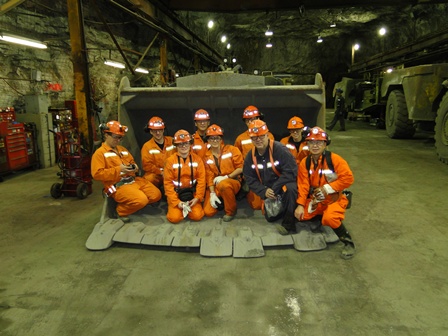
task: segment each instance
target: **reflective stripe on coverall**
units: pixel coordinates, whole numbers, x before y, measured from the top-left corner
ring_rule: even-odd
[[[206,185],[206,175],[203,160],[196,154],[191,151],[185,160],[176,153],[167,158],[164,170],[164,187],[168,205],[167,219],[172,223],[177,223],[184,219],[182,211],[177,205],[181,202],[176,191],[176,188],[188,188],[192,187],[194,181],[191,181],[191,165],[193,168],[193,178],[196,182],[196,190],[193,196],[199,200],[192,208],[188,215],[188,218],[194,221],[199,221],[204,217],[204,213],[201,202],[203,202]],[[180,183],[179,185],[178,176],[179,168],[180,170]],[[179,157],[180,159],[180,167],[179,166]],[[190,155],[192,160],[190,163]]]
[[[172,142],[172,137],[168,136],[164,136],[164,145],[162,151],[153,138],[146,142],[143,146],[141,151],[142,169],[145,171],[144,178],[155,185],[160,188],[163,183],[163,167],[164,167],[166,158],[172,155],[175,151],[175,147]]]
[[[231,145],[227,145],[221,144],[221,154],[218,160],[219,168],[216,165],[214,157],[210,149],[208,150],[205,157],[205,163],[207,183],[207,187],[214,185],[213,181],[215,177],[227,175],[231,174],[235,169],[243,167],[243,158],[239,149]],[[215,192],[218,197],[222,197],[224,204],[224,210],[226,215],[235,216],[237,209],[237,202],[235,196],[239,191],[242,185],[238,179],[228,178],[223,180],[215,186]],[[210,205],[210,190],[207,188],[204,206],[205,215],[209,217],[213,216],[219,211]]]
[[[199,155],[201,159],[204,159],[207,151],[210,146],[207,142],[204,142],[198,131],[196,131],[193,136],[193,141],[192,150],[195,154]]]
[[[92,157],[91,164],[91,169],[92,177],[96,180],[102,181],[105,188],[109,187],[119,182],[123,176],[121,173],[121,164],[128,165],[135,164],[134,157],[122,146],[117,146],[115,151],[104,142],[101,147],[96,150]],[[160,190],[151,183],[140,177],[136,177],[134,173],[126,175],[135,177],[135,182],[117,187],[117,191],[110,196],[118,203],[116,210],[119,216],[126,216],[140,210],[148,204],[156,202],[160,200],[162,196]]]
[[[313,213],[308,213],[308,206],[311,201],[311,197],[309,195],[310,187],[320,187],[327,183],[324,174],[330,171],[325,159],[322,160],[323,154],[319,157],[316,168],[311,160],[310,172],[308,173],[306,165],[306,160],[302,160],[299,167],[297,183],[299,192],[297,200],[297,203],[304,206],[303,221],[309,220],[317,215],[323,215],[322,220],[322,225],[329,226],[334,229],[339,227],[345,217],[345,213],[348,201],[345,195],[341,193],[341,191],[349,187],[354,181],[353,175],[347,162],[339,155],[332,153],[331,156],[335,172],[338,176],[336,180],[328,184],[336,191],[340,191],[340,196],[338,201],[324,206],[321,202]]]
[[[292,139],[292,136],[289,136],[282,138],[280,142],[286,146],[296,160],[298,167],[303,158],[307,157],[309,153],[309,148],[306,142],[304,141],[300,143],[299,149],[298,151]]]

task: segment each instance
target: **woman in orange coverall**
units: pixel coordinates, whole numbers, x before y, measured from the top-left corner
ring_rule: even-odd
[[[208,191],[207,189],[204,205],[204,211],[206,216],[210,217],[215,215],[218,211],[218,206],[221,202],[219,197],[223,198],[225,215],[223,217],[223,221],[228,222],[232,220],[236,214],[237,208],[236,194],[238,193],[241,187],[241,183],[238,179],[242,172],[243,160],[241,153],[238,148],[231,145],[225,145],[222,141],[223,131],[221,127],[217,125],[211,125],[206,131],[207,140],[211,147],[207,152],[205,158],[205,163]]]
[[[198,221],[203,218],[204,212],[201,203],[203,202],[206,184],[206,175],[203,160],[196,154],[191,151],[191,147],[192,137],[186,130],[178,130],[174,136],[174,143],[178,152],[170,156],[166,161],[164,171],[164,187],[168,205],[167,219],[172,223],[177,223],[187,216],[190,220]]]
[[[143,177],[159,188],[163,185],[163,170],[166,158],[170,156],[174,152],[175,148],[172,142],[172,137],[168,136],[164,136],[165,125],[163,121],[160,117],[154,116],[149,121],[145,130],[151,132],[152,138],[143,145],[141,152],[142,167],[145,172]]]
[[[298,197],[297,201],[298,205],[294,214],[299,221],[305,221],[309,220],[317,215],[322,215],[322,225],[330,226],[345,245],[340,256],[345,259],[351,258],[354,254],[355,250],[355,246],[349,233],[342,222],[348,204],[348,200],[342,191],[350,186],[354,181],[353,175],[347,162],[340,156],[334,153],[326,153],[331,155],[331,160],[334,167],[334,171],[331,170],[327,161],[325,152],[326,146],[330,144],[330,140],[326,132],[317,126],[311,129],[306,138],[310,152],[310,159],[303,159],[300,164],[298,172]],[[309,160],[309,171],[307,165],[307,160]]]
[[[290,136],[284,137],[280,142],[284,144],[289,150],[293,156],[296,160],[297,165],[298,167],[302,159],[308,156],[309,152],[307,143],[304,141],[303,136],[304,124],[301,118],[294,116],[288,121],[288,125],[287,127],[290,133]]]
[[[151,183],[144,179],[135,175],[139,169],[132,156],[125,147],[118,145],[127,131],[127,127],[122,125],[117,121],[109,121],[103,128],[105,139],[101,147],[96,150],[92,157],[91,164],[91,172],[94,179],[103,182],[106,190],[117,190],[110,195],[118,204],[116,210],[118,214],[123,220],[128,221],[125,216],[129,215],[141,209],[147,205],[161,200],[161,191]]]

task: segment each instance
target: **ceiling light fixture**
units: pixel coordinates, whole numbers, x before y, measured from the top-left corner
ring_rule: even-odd
[[[135,72],[143,73],[145,74],[149,74],[149,71],[146,69],[138,67],[138,68],[135,69]]]
[[[126,66],[122,63],[106,59],[105,58],[104,64],[110,66],[122,69],[126,68],[124,67]]]
[[[330,24],[331,29],[332,28],[335,28],[336,27],[336,23],[334,23]]]
[[[267,24],[267,29],[265,33],[265,36],[272,36],[273,34],[274,33],[270,30],[270,26],[268,25]]]
[[[234,63],[238,62],[237,61],[237,60],[234,56],[232,59],[233,64]]]
[[[231,47],[231,45],[229,42],[226,47],[228,49],[232,48]]]
[[[221,38],[221,42],[224,43],[227,41],[227,38],[224,34]]]
[[[316,42],[318,43],[322,43],[323,41],[322,37],[319,35]]]
[[[268,41],[266,44],[266,48],[272,48],[273,45],[271,41],[270,40],[269,38]]]
[[[214,25],[214,21],[213,20],[209,20],[208,25],[207,25],[209,29],[212,29]]]
[[[46,49],[47,45],[39,41],[26,38],[17,36],[14,35],[1,33],[0,36],[0,40],[4,40],[3,41],[26,46],[42,49]]]

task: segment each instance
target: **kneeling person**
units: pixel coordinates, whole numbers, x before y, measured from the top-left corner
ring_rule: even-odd
[[[118,204],[116,210],[118,214],[124,221],[128,221],[127,216],[143,208],[148,204],[158,202],[161,198],[161,191],[151,183],[143,178],[135,176],[139,172],[139,168],[130,152],[124,147],[119,144],[127,131],[127,127],[122,125],[117,121],[110,121],[102,127],[105,139],[101,147],[96,150],[92,157],[91,164],[91,169],[92,177],[96,180],[102,181],[106,191],[110,191],[110,195]]]
[[[254,145],[252,151],[248,153],[244,160],[243,173],[250,190],[262,198],[266,204],[266,200],[275,201],[280,199],[283,206],[282,210],[274,216],[270,215],[269,211],[265,211],[265,218],[270,222],[283,218],[282,225],[278,225],[277,228],[281,234],[288,234],[288,231],[295,232],[295,226],[294,209],[296,208],[297,190],[297,165],[295,159],[286,147],[279,142],[269,139],[268,134],[269,130],[265,122],[260,120],[256,120],[249,124],[249,134]]]
[[[206,175],[203,161],[199,156],[191,151],[192,136],[185,130],[180,130],[175,133],[173,141],[176,147],[177,151],[166,160],[164,171],[164,187],[167,199],[168,206],[167,219],[172,223],[179,223],[185,216],[194,221],[198,221],[202,219],[204,215],[202,204],[204,196],[206,184]]]
[[[231,145],[224,144],[222,140],[223,132],[222,128],[217,125],[212,125],[206,130],[207,140],[210,147],[205,156],[205,162],[207,181],[207,185],[209,189],[206,193],[204,205],[205,215],[210,217],[216,214],[222,198],[225,214],[222,221],[229,222],[234,218],[237,210],[236,194],[240,191],[241,185],[239,178],[242,172],[243,160],[241,153],[238,148]]]
[[[317,215],[322,215],[322,225],[330,226],[345,245],[340,256],[345,259],[351,258],[355,252],[355,246],[349,233],[342,222],[345,217],[345,213],[348,203],[348,198],[341,192],[347,188],[354,182],[354,178],[349,166],[345,160],[340,156],[334,153],[326,152],[326,146],[329,145],[330,140],[327,133],[319,127],[315,127],[311,129],[306,138],[310,152],[310,156],[302,160],[299,166],[298,179],[298,189],[299,193],[297,201],[298,205],[295,211],[295,217],[301,221],[306,221],[311,219]]]

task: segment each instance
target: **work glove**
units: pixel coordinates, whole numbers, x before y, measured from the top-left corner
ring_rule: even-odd
[[[311,201],[308,205],[308,213],[310,214],[314,212],[317,208],[318,207],[318,203],[322,202],[318,200],[314,197],[313,197]]]
[[[325,200],[328,195],[336,193],[336,191],[328,184],[326,184],[321,187],[316,188],[313,193],[314,197],[318,200],[321,201]]]
[[[216,194],[217,193],[211,193],[210,196],[210,204],[213,208],[217,209],[218,208],[218,204],[221,204],[221,200],[219,198]]]
[[[226,176],[219,176],[215,177],[213,181],[215,185],[219,184],[221,181],[228,178],[228,175],[224,175]]]
[[[182,205],[183,210],[182,208],[183,215],[184,219],[188,214],[190,211],[191,213],[191,207],[187,204],[189,203],[184,202]]]

